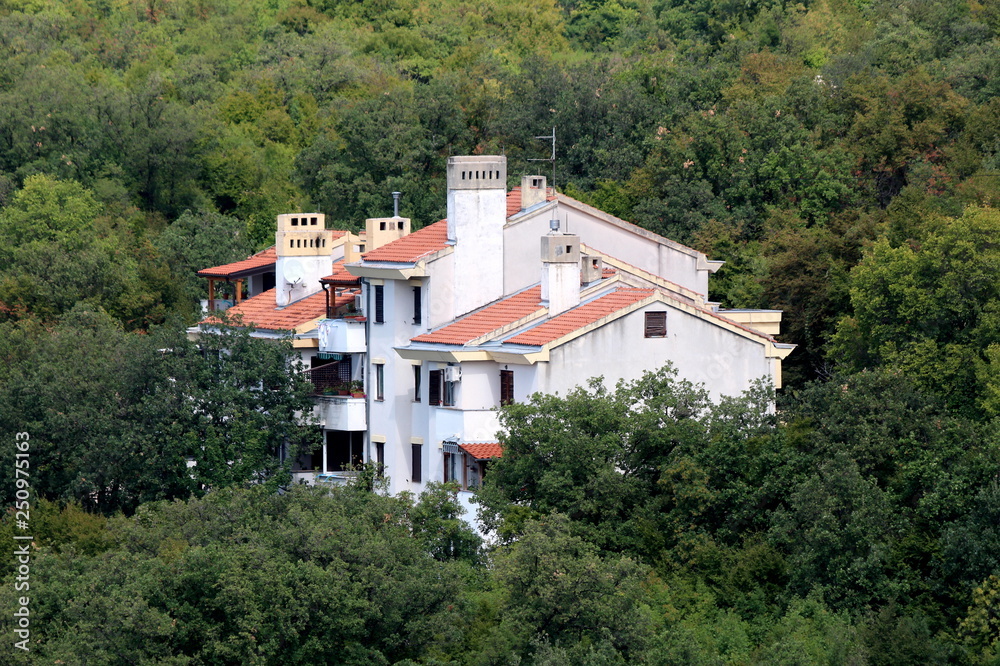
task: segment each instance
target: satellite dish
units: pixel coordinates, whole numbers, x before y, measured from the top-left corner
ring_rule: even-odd
[[[301,262],[294,259],[284,261],[283,271],[284,279],[287,284],[294,285],[303,281],[305,274],[305,270]]]

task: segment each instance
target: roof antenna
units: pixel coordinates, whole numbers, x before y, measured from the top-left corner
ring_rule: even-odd
[[[554,193],[555,191],[556,143],[556,128],[553,126],[551,135],[534,136],[535,139],[546,139],[551,140],[551,158],[528,158],[527,161],[549,161],[552,165],[552,174],[551,185]]]
[[[399,204],[401,192],[397,191],[392,192],[393,202],[393,217],[399,218]]]

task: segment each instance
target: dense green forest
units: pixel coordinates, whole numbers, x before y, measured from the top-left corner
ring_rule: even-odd
[[[997,0],[313,0],[0,0],[0,431],[33,435],[38,641],[25,663],[258,664],[284,663],[567,664],[998,664],[1000,655],[1000,211],[1000,4]],[[276,213],[318,209],[337,227],[358,229],[366,216],[388,214],[394,190],[417,228],[444,216],[446,156],[504,152],[512,178],[537,170],[556,127],[555,185],[563,192],[728,262],[713,278],[711,297],[727,306],[783,309],[783,340],[800,346],[787,360],[775,417],[764,389],[717,406],[664,371],[610,394],[592,386],[562,399],[540,396],[504,411],[508,454],[492,468],[480,497],[483,520],[496,530],[497,543],[486,550],[458,520],[447,488],[420,498],[380,496],[375,479],[330,495],[299,489],[281,495],[287,469],[273,456],[279,442],[310,448],[315,433],[291,425],[309,390],[284,370],[292,349],[231,332],[218,344],[243,350],[237,357],[193,346],[182,335],[206,289],[193,272],[272,245]],[[13,497],[13,439],[4,436],[0,487]],[[0,606],[11,608],[17,595],[5,581]]]

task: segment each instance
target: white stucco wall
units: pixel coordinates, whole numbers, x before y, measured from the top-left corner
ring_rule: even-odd
[[[538,239],[549,232],[549,219],[556,218],[562,222],[562,231],[580,236],[582,244],[592,247],[604,253],[702,294],[708,294],[708,271],[697,269],[698,257],[654,239],[645,237],[579,210],[560,205],[554,210],[544,209],[513,222],[505,228],[504,244],[505,254],[504,293],[512,293],[536,283],[542,278]]]
[[[455,307],[454,298],[456,289],[455,280],[455,270],[454,253],[445,255],[426,264],[426,268],[428,275],[424,282],[426,287],[424,296],[425,300],[424,306],[426,329],[434,329],[454,320]]]
[[[503,230],[506,214],[506,192],[502,189],[469,189],[465,190],[448,190],[448,223],[449,237],[455,240],[454,261],[455,282],[454,305],[456,315],[465,314],[503,296],[503,249],[504,245]]]
[[[546,393],[558,392],[562,394],[596,376],[603,376],[608,387],[612,389],[619,379],[630,380],[638,379],[644,371],[658,369],[670,361],[678,371],[678,378],[704,384],[715,400],[724,395],[738,395],[748,388],[753,380],[771,375],[773,365],[764,355],[764,345],[742,337],[681,310],[657,303],[634,312],[552,351],[549,362],[538,364],[535,390]],[[667,336],[663,338],[644,338],[645,311],[667,311]]]
[[[331,261],[329,255],[324,256],[300,256],[278,257],[276,261],[275,271],[276,275],[276,305],[284,306],[316,293],[321,290],[320,279],[331,274]],[[302,279],[292,287],[287,283],[289,264],[295,264]]]

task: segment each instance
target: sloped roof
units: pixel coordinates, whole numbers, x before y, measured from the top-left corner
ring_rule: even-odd
[[[464,443],[459,445],[460,449],[478,460],[487,460],[491,458],[498,458],[502,457],[502,448],[501,443],[493,442],[487,443]]]
[[[363,261],[369,262],[414,263],[427,256],[444,249],[447,245],[447,220],[441,220],[368,252],[362,255]]]
[[[522,207],[521,186],[516,186],[507,193],[506,202],[506,214],[508,218],[520,211]],[[556,195],[553,193],[552,188],[546,188],[546,201],[552,201],[556,199]]]
[[[282,308],[278,308],[275,303],[275,289],[271,289],[233,306],[225,312],[228,318],[240,317],[240,324],[268,330],[294,330],[306,323],[326,316],[326,292],[322,291],[299,300]],[[354,291],[350,290],[336,298],[335,307],[339,307],[354,301]],[[206,324],[219,323],[219,319],[213,315],[200,322]]]
[[[339,285],[356,285],[360,284],[360,278],[350,274],[345,267],[343,259],[339,259],[333,263],[333,272],[331,275],[321,278],[321,282]]]
[[[641,289],[621,288],[564,312],[536,326],[505,340],[508,343],[541,346],[554,341],[568,334],[585,327],[653,295],[657,291],[650,289]]]
[[[514,323],[542,309],[541,300],[541,286],[536,286],[494,303],[461,318],[435,331],[417,336],[411,341],[445,344],[463,345],[490,332]]]
[[[215,277],[231,279],[241,277],[275,265],[277,257],[275,247],[272,246],[243,260],[219,266],[203,269],[196,273],[201,277]]]

